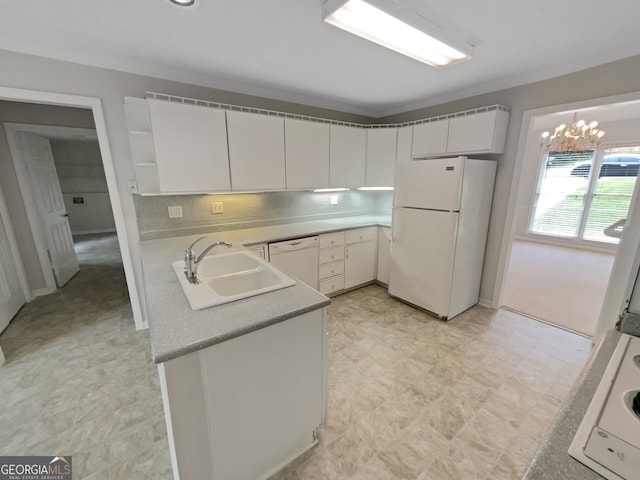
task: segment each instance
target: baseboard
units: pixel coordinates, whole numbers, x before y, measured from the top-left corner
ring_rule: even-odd
[[[37,298],[36,297],[48,295],[53,293],[58,289],[41,288],[43,289],[40,289],[32,290],[31,293],[34,298],[33,299]]]
[[[489,308],[494,308],[492,305],[492,301],[489,299],[483,298],[479,298],[478,303],[479,304],[482,306]]]
[[[73,231],[72,234],[73,236],[80,235],[98,234],[107,233],[116,233],[116,230],[112,228],[108,228],[110,229],[95,229],[89,230]]]

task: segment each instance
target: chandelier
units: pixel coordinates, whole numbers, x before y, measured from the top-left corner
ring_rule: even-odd
[[[598,121],[593,121],[588,124],[583,120],[577,121],[577,113],[574,113],[573,122],[568,128],[565,124],[559,125],[551,135],[549,131],[543,132],[540,145],[543,150],[553,152],[585,151],[594,149],[600,144],[600,140],[605,133],[604,131],[597,129]]]

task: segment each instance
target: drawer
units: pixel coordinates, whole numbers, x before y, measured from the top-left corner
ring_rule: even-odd
[[[319,264],[321,265],[332,262],[344,259],[344,247],[341,246],[339,247],[326,250],[321,250],[319,253]]]
[[[325,295],[334,292],[344,289],[344,275],[339,275],[341,276],[332,277],[325,280],[320,281],[320,286],[319,291]]]
[[[377,236],[377,227],[368,227],[359,229],[351,230],[345,232],[345,243],[350,244],[367,241],[375,240]]]
[[[320,249],[324,249],[344,245],[345,241],[344,231],[339,233],[323,235],[320,236]]]
[[[322,280],[333,276],[340,275],[344,273],[344,262],[341,261],[332,263],[320,266],[319,271],[319,276],[320,280]]]

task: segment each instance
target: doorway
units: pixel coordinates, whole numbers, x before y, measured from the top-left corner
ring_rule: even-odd
[[[124,214],[118,191],[113,162],[109,145],[101,100],[97,98],[26,90],[4,87],[0,87],[0,100],[19,102],[24,102],[30,105],[36,105],[69,107],[87,110],[94,123],[108,189],[108,195],[112,205],[115,227],[125,275],[127,289],[131,303],[135,325],[137,329],[145,328],[146,324],[144,321],[136,281]],[[33,299],[32,293],[27,290],[26,295]],[[20,255],[24,259],[25,255]],[[29,256],[28,260],[32,260]]]
[[[79,236],[116,232],[115,224],[99,146],[95,129],[45,125],[5,123],[5,128],[26,213],[40,263],[40,272],[31,265],[28,275],[32,278],[41,272],[46,285],[35,292],[35,296],[52,293],[63,286],[78,272],[79,266],[74,244]]]
[[[494,299],[496,306],[503,306],[596,339],[616,322],[617,316],[612,307],[619,313],[623,304],[622,291],[613,292],[611,285],[619,280],[631,273],[620,271],[620,265],[627,262],[627,271],[633,262],[617,257],[629,255],[628,248],[620,250],[617,246],[628,207],[632,205],[624,239],[626,244],[637,242],[632,198],[637,198],[637,169],[629,169],[626,161],[622,172],[618,157],[627,150],[640,140],[636,133],[640,124],[640,105],[637,98],[610,98],[610,103],[595,101],[525,112],[513,183],[510,223],[505,230],[507,247],[502,253],[504,269],[498,284],[501,288]],[[591,120],[597,119],[606,131],[604,146],[594,151],[555,159],[542,152],[539,145],[542,132],[570,120],[574,112]],[[627,188],[615,192],[610,189],[622,182]]]

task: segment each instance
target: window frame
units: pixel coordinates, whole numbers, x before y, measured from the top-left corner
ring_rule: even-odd
[[[575,236],[556,235],[548,233],[536,232],[532,230],[535,219],[536,207],[540,194],[541,182],[547,168],[548,152],[540,151],[537,173],[530,203],[529,214],[525,236],[530,239],[534,239],[546,243],[555,243],[560,245],[575,246],[590,250],[612,252],[617,248],[619,243],[606,242],[584,238],[586,227],[594,197],[598,195],[596,189],[601,165],[607,149],[615,148],[638,147],[640,142],[619,142],[597,146],[593,151],[592,164],[589,174],[586,191],[583,196],[582,208],[579,215]],[[640,181],[636,180],[635,187],[631,197],[631,210],[634,200],[639,197]]]

